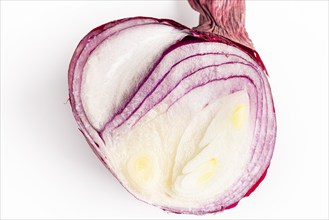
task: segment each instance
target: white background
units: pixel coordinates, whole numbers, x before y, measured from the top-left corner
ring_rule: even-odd
[[[67,70],[71,56],[79,40],[94,27],[115,19],[140,15],[174,19],[190,27],[197,25],[198,16],[185,1],[117,1],[79,2],[75,1],[33,2],[1,1],[1,218],[6,219],[14,218],[33,219],[64,218],[87,219],[110,218],[165,218],[169,219],[186,218],[195,219],[195,216],[169,214],[159,209],[138,201],[125,190],[95,156],[78,130],[68,103],[67,78]],[[250,197],[243,199],[236,208],[214,215],[206,215],[201,218],[208,219],[286,218],[305,219],[328,218],[328,1],[247,1],[247,30],[268,69],[277,112],[278,132],[275,153],[266,179]]]

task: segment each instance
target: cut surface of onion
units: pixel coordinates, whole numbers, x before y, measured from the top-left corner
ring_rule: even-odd
[[[216,34],[188,28],[171,20],[137,17],[111,22],[94,29],[81,41],[72,58],[69,70],[69,87],[70,101],[74,115],[80,129],[96,154],[125,188],[137,198],[168,211],[178,213],[203,214],[221,211],[232,207],[254,190],[265,175],[273,153],[276,131],[275,113],[270,89],[263,64],[247,36],[233,38],[236,42]],[[193,8],[195,2],[189,1]],[[203,23],[202,30],[207,28]]]

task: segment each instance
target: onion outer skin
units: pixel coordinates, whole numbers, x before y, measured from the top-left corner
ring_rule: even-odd
[[[93,129],[88,122],[88,118],[81,118],[82,110],[76,107],[80,105],[78,104],[76,98],[77,91],[74,87],[74,76],[76,73],[77,66],[82,65],[80,62],[81,57],[87,58],[83,53],[84,48],[96,37],[105,31],[117,25],[128,21],[149,20],[153,22],[164,23],[171,25],[180,30],[188,32],[190,36],[197,38],[204,42],[214,42],[223,43],[232,46],[241,50],[247,54],[262,68],[263,72],[267,74],[267,72],[263,63],[257,52],[253,49],[246,46],[240,43],[235,42],[226,37],[207,33],[200,32],[199,30],[192,30],[174,21],[166,19],[157,19],[145,17],[134,17],[110,22],[98,27],[93,30],[82,39],[74,53],[69,68],[69,73],[68,77],[69,85],[69,98],[73,113],[79,127],[79,129],[83,134],[94,152],[103,163],[111,172],[116,177],[118,176],[111,169],[106,160],[106,153],[102,150],[105,146],[100,145],[102,137],[97,131],[92,131]],[[216,209],[210,211],[199,209],[201,210],[176,209],[165,207],[159,207],[164,210],[175,213],[196,214],[198,215],[217,212],[232,208],[236,206],[240,200],[224,207],[220,206]],[[273,103],[273,99],[267,101],[271,103],[272,109],[269,110],[273,112],[271,133],[271,143],[269,145],[270,158],[272,157],[275,141],[276,131],[275,112]],[[251,186],[244,196],[249,196],[257,187],[265,177],[269,164],[260,175],[258,175],[257,181],[255,181],[252,187]],[[133,194],[138,200],[139,198],[134,195]],[[125,186],[121,183],[125,188]]]

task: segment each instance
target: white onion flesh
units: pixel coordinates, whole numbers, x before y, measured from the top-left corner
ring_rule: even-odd
[[[155,59],[159,58],[164,50],[177,41],[183,38],[187,34],[169,26],[152,24],[148,24],[141,27],[139,26],[121,31],[120,34],[107,39],[96,48],[89,57],[84,69],[81,91],[83,106],[90,122],[96,129],[101,129],[105,122],[111,110],[119,107],[123,97],[131,91],[131,85],[136,84],[136,80],[143,78],[152,65]],[[132,32],[135,40],[130,40]],[[153,45],[150,47],[145,47],[145,45]]]

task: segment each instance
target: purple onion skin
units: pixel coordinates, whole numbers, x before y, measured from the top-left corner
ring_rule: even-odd
[[[106,30],[113,27],[118,24],[123,22],[142,19],[148,19],[153,20],[159,23],[169,25],[177,29],[187,31],[189,32],[189,36],[185,37],[181,42],[183,44],[188,44],[190,38],[192,41],[211,42],[217,42],[232,46],[241,50],[250,56],[262,69],[267,76],[267,71],[259,55],[253,47],[252,44],[247,35],[239,33],[236,35],[239,37],[229,37],[215,31],[207,31],[207,26],[205,23],[210,24],[209,20],[213,19],[201,14],[200,19],[201,24],[198,28],[192,29],[189,28],[172,20],[166,19],[161,19],[146,17],[139,17],[127,18],[109,22],[98,27],[97,27],[87,34],[79,43],[72,57],[69,67],[68,75],[69,95],[69,99],[74,117],[78,124],[80,130],[96,155],[111,172],[116,177],[117,177],[116,173],[112,171],[102,156],[98,151],[98,146],[87,130],[85,124],[81,119],[77,110],[76,105],[77,104],[74,96],[73,79],[79,58],[83,50],[88,43],[94,39],[94,37]],[[196,214],[200,215],[203,214],[214,213],[235,207],[240,202],[236,200],[236,202],[225,207],[220,207],[210,212],[204,212],[200,210],[193,212],[187,210],[183,210],[161,207],[163,210],[179,214]],[[265,177],[269,166],[269,163],[268,166],[252,187],[250,187],[248,191],[244,196],[245,197],[250,195],[255,190]],[[272,102],[273,109],[269,110],[273,112],[274,122],[273,128],[270,132],[272,133],[273,139],[271,144],[273,149],[275,144],[276,128],[275,111],[273,101],[272,99],[267,101]],[[200,9],[197,3],[201,4],[210,4],[206,1],[202,1],[190,0],[189,2],[194,9]],[[179,43],[175,47],[181,46]],[[244,23],[244,17],[242,22]],[[209,25],[213,28],[213,25]],[[234,41],[230,39],[236,39]],[[171,51],[174,48],[170,48]],[[244,24],[243,25],[243,31],[244,29]]]

